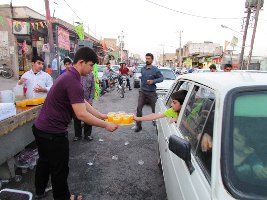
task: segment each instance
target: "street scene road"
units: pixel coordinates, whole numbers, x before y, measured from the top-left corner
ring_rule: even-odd
[[[112,1],[100,0],[96,1],[74,0],[1,0],[0,7],[0,200],[20,200],[18,196],[27,194],[31,199],[58,200],[184,200],[267,199],[267,157],[265,152],[267,141],[267,47],[264,42],[267,32],[267,13],[265,0],[214,0],[198,1],[148,0],[128,1],[122,0]]]
[[[121,126],[115,133],[110,133],[101,128],[93,127],[92,135],[95,139],[89,142],[84,140],[73,142],[72,140],[74,136],[73,124],[70,128],[69,134],[70,148],[70,160],[69,164],[70,170],[68,181],[71,192],[83,194],[84,199],[105,200],[121,199],[138,200],[148,199],[162,200],[166,199],[166,195],[162,173],[157,164],[158,160],[158,147],[156,127],[150,122],[143,122],[143,131],[136,133],[131,128],[135,125]],[[112,111],[124,111],[130,113],[135,113],[137,104],[138,93],[139,89],[134,89],[131,91],[126,91],[125,98],[120,98],[118,93],[115,91],[106,94],[99,99],[99,101],[94,101],[94,107],[105,113]],[[22,174],[22,181],[17,184],[14,180],[9,184],[2,185],[5,187],[14,188],[34,192],[34,170],[29,170],[26,174]],[[150,113],[152,108],[144,106],[144,113]],[[52,200],[52,192],[50,191],[45,199]],[[17,171],[18,174],[22,172]]]

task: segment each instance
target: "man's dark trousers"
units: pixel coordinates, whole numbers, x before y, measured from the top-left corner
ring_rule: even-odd
[[[67,180],[69,171],[68,163],[69,161],[69,142],[67,137],[67,133],[61,133],[56,134],[44,132],[38,129],[33,125],[33,133],[35,137],[38,149],[39,157],[36,169],[35,180],[36,194],[40,195],[44,194],[49,180],[49,176],[51,175],[51,180],[53,191],[53,196],[55,200],[69,200],[70,196]]]
[[[75,117],[73,118],[74,122],[75,136],[76,137],[82,137],[82,124],[81,120],[80,120]],[[91,136],[92,130],[92,125],[91,125],[84,123],[84,136],[85,138],[89,136]]]
[[[155,107],[157,99],[157,95],[156,92],[151,92],[140,90],[139,93],[138,103],[137,112],[137,117],[141,117],[142,115],[142,110],[145,104],[146,104],[150,105],[152,109],[152,113],[155,113]],[[137,127],[141,127],[141,121],[137,121],[139,122],[136,122]]]

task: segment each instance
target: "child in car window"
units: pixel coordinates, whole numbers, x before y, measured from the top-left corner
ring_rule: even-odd
[[[171,96],[172,99],[171,108],[167,109],[164,113],[154,113],[140,117],[136,117],[135,115],[134,120],[136,121],[150,121],[158,119],[165,117],[171,118],[170,121],[170,123],[176,122],[181,108],[187,93],[187,91],[185,90],[181,90],[173,93]]]
[[[233,138],[234,152],[234,165],[235,171],[238,177],[243,180],[249,180],[253,181],[255,178],[258,179],[267,179],[267,168],[263,166],[262,162],[256,153],[254,149],[250,143],[248,138],[246,138],[245,134],[240,132],[241,128],[234,128]]]

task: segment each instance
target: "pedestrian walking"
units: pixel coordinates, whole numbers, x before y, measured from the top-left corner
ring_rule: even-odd
[[[141,70],[141,84],[139,94],[137,110],[137,117],[141,117],[142,115],[142,111],[143,107],[146,103],[150,105],[152,109],[152,113],[155,113],[155,107],[157,99],[156,88],[156,83],[159,83],[163,81],[163,76],[157,67],[152,65],[154,57],[152,53],[147,53],[146,56],[146,66],[144,66]],[[141,121],[137,121],[139,122],[136,122],[135,132],[138,132],[142,130]]]
[[[44,60],[40,57],[35,57],[33,58],[32,59],[32,69],[24,73],[18,83],[20,85],[24,85],[26,89],[27,87],[26,94],[26,98],[29,99],[43,97],[45,98],[51,87],[52,87],[53,83],[52,77],[47,73],[43,71],[42,71],[44,64]]]
[[[76,52],[74,60],[74,66],[70,68],[69,72],[61,75],[50,90],[41,110],[32,127],[38,149],[39,157],[37,164],[35,176],[35,181],[36,197],[41,198],[45,196],[45,189],[47,186],[50,175],[54,200],[68,200],[74,196],[70,194],[67,181],[69,170],[68,164],[69,160],[69,144],[67,128],[73,117],[74,113],[78,119],[94,126],[102,127],[111,132],[115,131],[119,126],[103,120],[107,118],[107,115],[101,113],[92,107],[88,102],[84,100],[84,95],[83,88],[81,84],[81,76],[86,76],[92,72],[94,63],[97,63],[97,55],[93,50],[87,47],[83,47]]]
[[[95,82],[93,73],[90,73],[90,74],[84,77],[81,77],[81,82],[83,86],[84,94],[84,99],[91,105],[93,104],[93,100],[95,91]],[[74,120],[74,122],[75,136],[73,140],[76,141],[80,140],[82,137],[82,127],[84,130],[84,139],[89,141],[93,140],[93,137],[91,135],[92,129],[92,125],[88,124],[84,122],[83,127],[81,120],[79,120],[75,115]]]

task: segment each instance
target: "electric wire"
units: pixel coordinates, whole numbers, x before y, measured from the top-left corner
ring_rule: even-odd
[[[149,0],[144,0],[150,3],[165,9],[178,13],[185,15],[187,15],[193,17],[201,18],[205,19],[220,20],[238,20],[243,18],[228,18],[222,17],[224,18],[214,17],[202,16],[188,13],[176,10],[160,4],[154,2]]]
[[[66,4],[77,17],[79,19],[83,22],[83,21],[74,10],[75,9],[71,9],[73,8],[68,4],[66,0],[63,0]],[[89,28],[89,31],[94,34],[95,38],[96,37],[95,33],[91,30],[90,29],[88,25],[87,27],[87,25],[83,23],[83,27],[84,26],[87,28]]]

